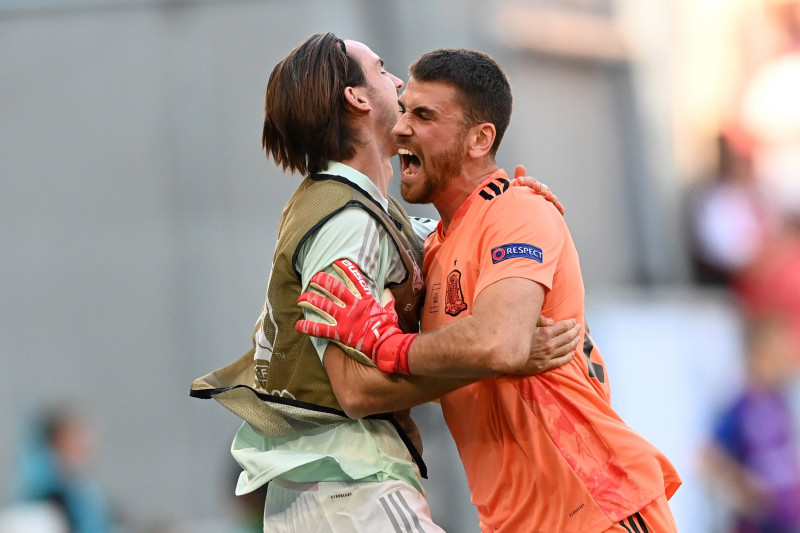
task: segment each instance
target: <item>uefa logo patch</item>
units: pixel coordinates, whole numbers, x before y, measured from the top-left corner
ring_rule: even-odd
[[[508,259],[519,258],[525,258],[532,259],[543,264],[543,252],[540,248],[533,245],[522,243],[511,243],[493,248],[491,251],[492,262],[495,264]]]

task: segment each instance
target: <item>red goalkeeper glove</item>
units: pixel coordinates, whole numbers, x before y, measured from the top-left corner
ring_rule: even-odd
[[[409,374],[408,361],[409,348],[416,334],[405,334],[400,329],[392,298],[383,306],[370,295],[365,277],[351,260],[339,259],[333,263],[333,267],[344,279],[345,283],[324,272],[317,273],[310,279],[310,286],[324,294],[323,296],[310,292],[302,293],[298,300],[300,306],[317,312],[327,320],[328,324],[303,319],[298,321],[295,327],[297,331],[313,336],[331,339],[364,353],[384,372]]]

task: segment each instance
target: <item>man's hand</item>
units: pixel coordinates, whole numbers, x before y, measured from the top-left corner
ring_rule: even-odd
[[[526,175],[526,171],[524,165],[516,165],[514,178],[520,183],[530,188],[538,194],[543,196],[555,206],[563,216],[565,211],[564,207],[555,195],[553,194],[548,186],[537,181],[536,179]]]
[[[392,298],[383,306],[371,297],[365,277],[351,260],[339,259],[333,263],[333,267],[345,281],[344,283],[324,272],[319,272],[310,279],[310,286],[321,292],[324,296],[309,292],[302,293],[298,300],[298,306],[317,312],[330,323],[325,324],[307,320],[299,320],[295,327],[297,331],[313,336],[331,339],[364,353],[384,372],[408,374],[408,350],[416,334],[405,334],[400,329]]]
[[[536,327],[533,331],[530,354],[526,363],[517,373],[527,375],[534,375],[557,368],[571,361],[574,355],[574,350],[580,339],[580,327],[575,319],[562,320],[554,324],[553,320],[540,315]]]

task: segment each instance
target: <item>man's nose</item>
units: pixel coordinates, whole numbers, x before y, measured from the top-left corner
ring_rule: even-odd
[[[407,120],[405,118],[405,114],[401,114],[398,119],[392,131],[396,135],[401,136],[405,136],[410,135],[410,130],[408,126]]]

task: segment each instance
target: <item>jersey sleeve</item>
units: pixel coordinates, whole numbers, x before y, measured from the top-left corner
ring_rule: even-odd
[[[506,278],[523,278],[539,283],[548,291],[552,288],[554,275],[559,263],[559,259],[565,240],[566,226],[564,220],[552,204],[542,197],[525,188],[514,187],[507,192],[493,199],[485,211],[481,226],[483,230],[479,238],[479,265],[475,296],[491,284]]]
[[[308,291],[310,279],[318,272],[325,272],[344,281],[334,270],[332,266],[333,262],[339,259],[348,259],[358,265],[367,280],[373,296],[377,298],[379,293],[377,280],[379,273],[381,250],[380,242],[381,238],[376,220],[364,210],[356,207],[343,210],[332,217],[322,226],[304,243],[299,252],[296,267],[301,278],[303,291]],[[328,345],[329,340],[311,336],[311,340],[321,360]],[[304,308],[304,318],[320,322],[324,321],[323,317],[312,311]]]

